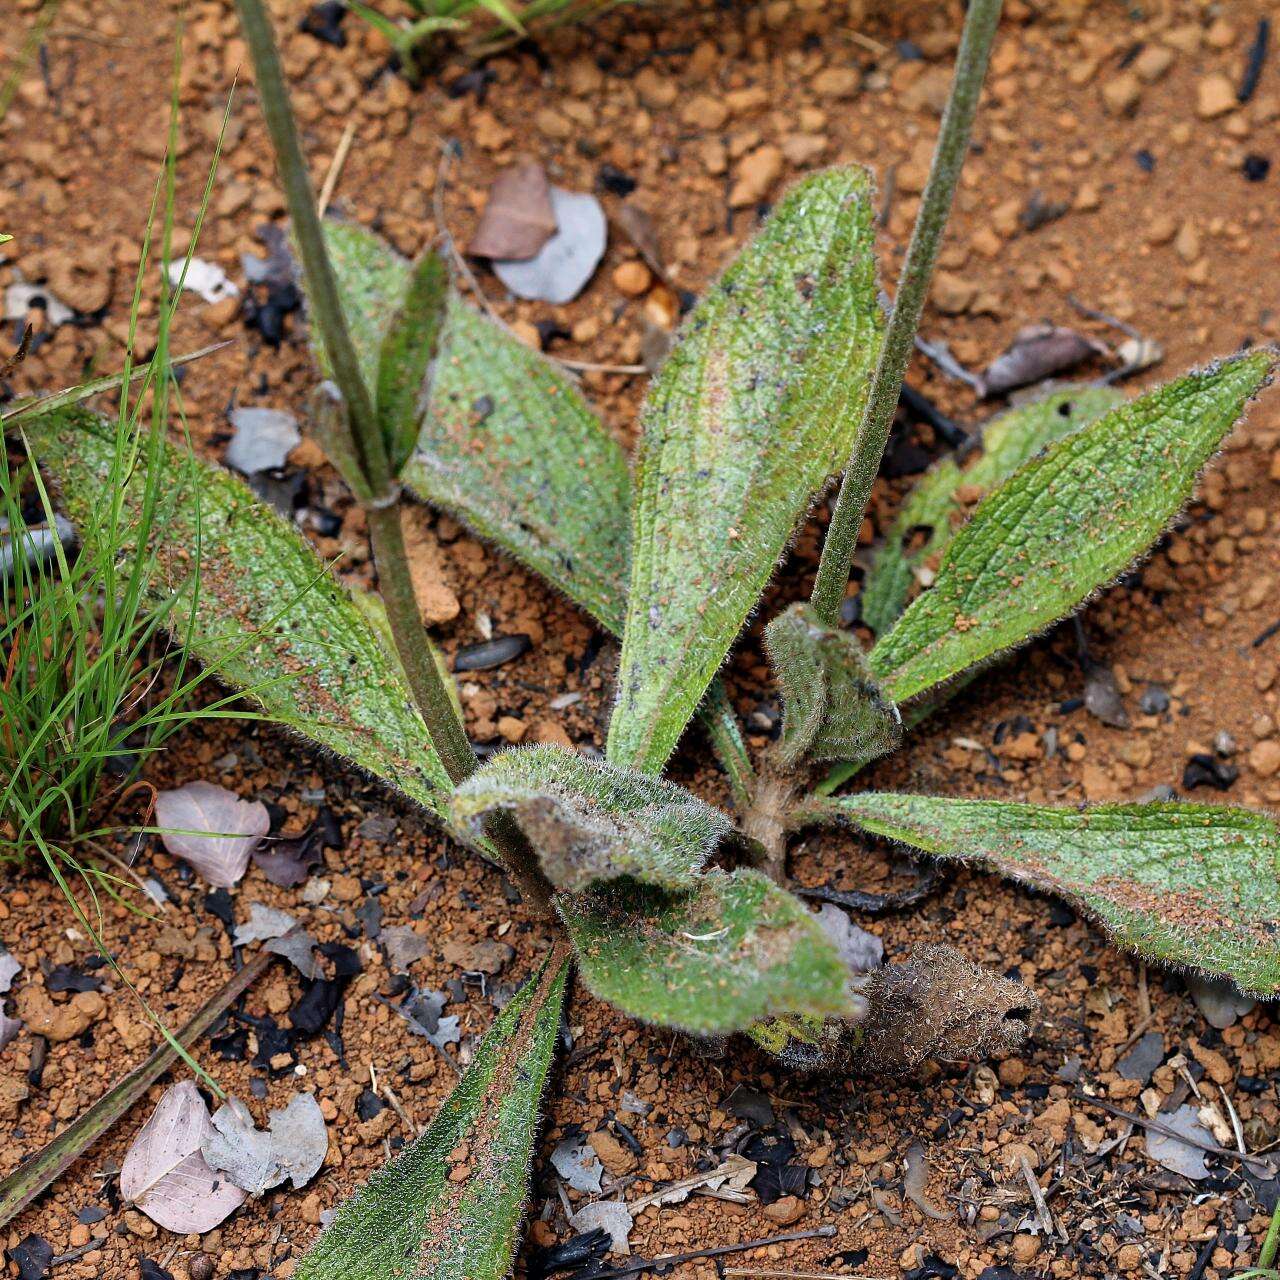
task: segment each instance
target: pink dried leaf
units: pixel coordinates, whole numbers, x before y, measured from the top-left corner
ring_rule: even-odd
[[[271,828],[269,815],[263,803],[244,801],[227,789],[204,781],[195,781],[173,790],[160,791],[156,800],[156,822],[167,850],[186,861],[210,883],[217,887],[232,887],[243,877],[254,849]]]
[[[180,1234],[203,1233],[219,1225],[248,1198],[245,1192],[211,1169],[200,1150],[202,1141],[215,1132],[206,1106],[193,1081],[184,1081],[170,1087],[136,1137],[125,1158],[119,1178],[121,1195],[163,1228]]]

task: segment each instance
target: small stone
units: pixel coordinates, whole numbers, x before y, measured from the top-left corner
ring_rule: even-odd
[[[588,1142],[607,1171],[615,1177],[620,1177],[632,1171],[636,1166],[636,1156],[608,1130],[599,1130],[589,1135]]]
[[[766,144],[747,154],[737,165],[737,180],[730,194],[729,203],[732,208],[744,208],[758,203],[766,197],[781,176],[784,166],[784,155],[777,146]]]
[[[680,109],[680,118],[683,123],[691,127],[713,133],[723,128],[729,117],[728,109],[722,101],[709,95],[699,94],[688,100]]]
[[[1080,212],[1094,212],[1101,206],[1101,196],[1097,187],[1089,182],[1080,186],[1073,202],[1073,208]]]
[[[829,142],[824,136],[816,134],[792,134],[785,138],[781,144],[783,153],[787,161],[796,168],[804,168],[815,162],[828,150]]]
[[[1148,45],[1140,53],[1133,63],[1133,70],[1140,80],[1148,84],[1156,82],[1166,74],[1175,60],[1175,51],[1167,46]]]
[[[1024,1265],[1034,1260],[1040,1249],[1040,1242],[1037,1237],[1028,1233],[1021,1233],[1014,1236],[1011,1245],[1011,1254],[1016,1263]]]
[[[828,67],[814,77],[811,84],[814,93],[820,98],[835,99],[848,99],[855,96],[859,88],[860,74],[852,68],[842,67]]]
[[[508,742],[514,744],[520,742],[527,731],[527,726],[524,721],[512,716],[501,716],[497,722],[497,728],[500,735]]]
[[[1220,117],[1235,109],[1238,104],[1234,85],[1229,77],[1224,73],[1216,72],[1203,77],[1199,83],[1197,97],[1197,114],[1203,119],[1208,120]]]
[[[673,105],[678,94],[678,86],[673,78],[663,75],[650,66],[646,66],[634,77],[637,94],[643,106],[654,111],[665,110]]]
[[[1261,777],[1271,777],[1280,771],[1280,743],[1273,739],[1267,739],[1255,745],[1250,752],[1248,759],[1250,768]]]
[[[936,309],[944,315],[958,315],[964,313],[972,304],[977,292],[976,286],[951,272],[943,270],[936,273],[931,292],[931,299]]]
[[[1134,1243],[1129,1243],[1122,1246],[1118,1251],[1115,1259],[1117,1268],[1123,1272],[1135,1272],[1140,1268],[1143,1256],[1140,1246]]]
[[[1192,220],[1185,220],[1178,231],[1174,240],[1174,248],[1180,258],[1188,264],[1199,258],[1201,251],[1201,239]]]
[[[1028,1072],[1027,1064],[1019,1058],[1008,1058],[998,1064],[997,1073],[1000,1082],[1007,1087],[1015,1088],[1020,1086],[1026,1079]]]
[[[575,129],[574,124],[563,114],[551,107],[544,107],[535,114],[534,123],[539,132],[549,139],[563,141],[572,137]]]
[[[1224,50],[1229,48],[1236,42],[1237,36],[1236,28],[1224,18],[1218,17],[1208,28],[1204,34],[1204,40],[1212,48],[1219,50]]]
[[[1142,85],[1137,76],[1131,71],[1125,71],[1106,82],[1101,90],[1104,103],[1109,113],[1118,116],[1133,115],[1141,99]]]
[[[538,743],[555,745],[567,748],[572,747],[572,740],[562,726],[553,720],[540,720],[535,722],[528,736],[529,740]]]
[[[619,292],[628,297],[638,297],[647,292],[652,283],[652,273],[644,262],[637,260],[631,260],[622,263],[613,271],[612,280]]]
[[[939,116],[943,114],[949,94],[952,77],[951,66],[939,64],[928,68],[909,85],[902,95],[902,106],[909,111],[928,111]]]
[[[788,1195],[779,1198],[763,1208],[763,1214],[776,1224],[783,1226],[789,1225],[794,1223],[804,1216],[806,1209],[804,1202],[799,1198],[793,1195]]]
[[[205,318],[214,328],[221,329],[226,327],[234,322],[240,314],[242,299],[236,296],[230,296],[207,306],[204,313]]]
[[[211,1280],[214,1275],[214,1262],[207,1254],[197,1254],[188,1261],[187,1270],[189,1280]]]

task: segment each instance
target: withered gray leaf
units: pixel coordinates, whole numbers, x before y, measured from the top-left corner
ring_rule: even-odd
[[[201,1141],[201,1151],[211,1167],[224,1171],[236,1186],[256,1197],[289,1179],[296,1190],[304,1186],[317,1173],[328,1151],[328,1137],[324,1119],[314,1093],[296,1094],[284,1109],[271,1110],[267,1131],[258,1130],[247,1108],[238,1099],[229,1098],[212,1118],[212,1132]]]
[[[1070,329],[1049,324],[1037,324],[1025,327],[1016,334],[1009,348],[994,360],[979,377],[976,389],[980,397],[987,398],[1038,382],[1069,369],[1093,357],[1110,358],[1111,352],[1104,343]]]

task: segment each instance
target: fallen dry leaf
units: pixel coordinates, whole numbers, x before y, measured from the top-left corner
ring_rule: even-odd
[[[517,261],[494,258],[492,265],[495,273],[508,290],[520,298],[563,304],[575,298],[588,283],[605,252],[607,241],[607,222],[601,203],[590,193],[575,193],[552,187],[551,198],[558,230],[531,259]]]
[[[186,861],[210,883],[217,887],[231,888],[244,876],[253,850],[270,829],[270,817],[262,802],[245,802],[228,789],[203,781],[195,781],[176,789],[159,792],[156,799],[156,823],[167,851]]]
[[[547,175],[541,165],[533,161],[526,161],[504,171],[493,182],[481,220],[467,251],[472,256],[511,260],[526,260],[534,257],[557,230]]]
[[[239,1189],[256,1197],[289,1179],[296,1190],[302,1188],[318,1171],[328,1151],[328,1137],[324,1119],[314,1093],[296,1094],[284,1109],[271,1110],[267,1131],[257,1129],[247,1108],[238,1099],[229,1098],[214,1116],[200,1147],[204,1157],[212,1167],[224,1172]]]
[[[980,397],[986,398],[1032,384],[1075,366],[1092,357],[1110,358],[1110,349],[1103,343],[1067,328],[1045,324],[1026,326],[1017,333],[1009,347],[993,361],[977,380],[976,389]]]
[[[656,276],[665,281],[668,276],[662,260],[659,238],[651,215],[632,201],[624,201],[618,209],[615,219],[618,225]]]
[[[120,1194],[159,1225],[178,1234],[205,1233],[220,1224],[247,1199],[245,1192],[209,1167],[201,1151],[201,1143],[214,1132],[208,1110],[193,1081],[183,1081],[169,1088],[130,1146],[119,1176]]]

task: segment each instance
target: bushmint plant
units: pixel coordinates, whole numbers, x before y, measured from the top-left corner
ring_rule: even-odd
[[[963,858],[1068,898],[1147,959],[1224,977],[1261,996],[1280,992],[1276,824],[1263,813],[1195,804],[1110,805],[1084,810],[838,789],[979,671],[1075,610],[1143,555],[1191,495],[1197,476],[1273,371],[1275,352],[1242,353],[1131,400],[1086,389],[1013,411],[988,429],[985,457],[966,476],[987,494],[958,529],[960,473],[941,466],[908,498],[902,519],[931,525],[932,584],[907,603],[917,558],[900,541],[882,556],[864,589],[879,640],[868,651],[838,622],[854,541],[880,457],[966,145],[1000,7],[999,0],[971,0],[940,144],[890,319],[883,323],[876,278],[871,179],[859,168],[834,169],[802,180],[687,319],[671,358],[650,386],[634,472],[568,376],[463,304],[433,254],[411,264],[366,230],[318,221],[261,0],[238,0],[306,274],[317,356],[341,395],[323,399],[315,431],[366,512],[382,596],[359,596],[330,579],[294,529],[225,472],[205,466],[195,481],[205,522],[199,598],[185,598],[190,547],[180,520],[168,529],[153,586],[200,658],[236,652],[219,676],[254,692],[268,713],[415,799],[455,836],[503,865],[558,934],[544,965],[494,1023],[467,1074],[425,1133],[345,1204],[294,1274],[302,1280],[499,1279],[513,1257],[540,1104],[571,965],[595,994],[631,1016],[709,1037],[744,1033],[788,1063],[844,1069],[910,1069],[929,1056],[969,1057],[1020,1043],[1036,998],[1019,984],[983,972],[946,947],[922,946],[906,965],[856,972],[831,932],[787,886],[787,839],[810,825],[840,825],[944,858]],[[621,639],[622,657],[605,760],[544,744],[477,761],[416,612],[397,510],[402,486],[454,516],[538,573]],[[753,763],[716,675],[816,496],[844,472],[812,597],[770,621],[764,635],[785,711],[780,739]],[[101,429],[78,410],[49,414],[27,428],[75,515],[99,500],[103,479]],[[730,817],[660,775],[696,712],[727,771],[736,812]]]

